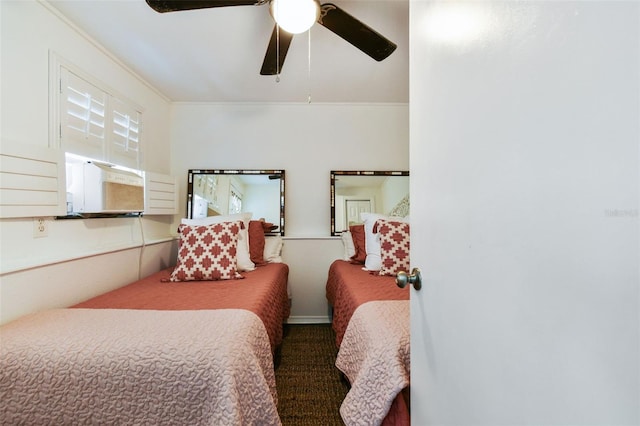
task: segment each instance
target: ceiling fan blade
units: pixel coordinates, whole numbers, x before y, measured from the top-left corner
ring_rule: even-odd
[[[397,45],[332,3],[326,3],[321,5],[321,11],[318,23],[322,25],[353,45],[377,61],[381,61],[389,56],[396,49]]]
[[[275,75],[282,71],[283,64],[294,35],[283,30],[276,25],[272,33],[271,37],[265,56],[260,73],[262,75]]]
[[[266,2],[262,0],[146,0],[147,3],[151,8],[160,13],[189,10],[232,6],[255,5],[260,5]]]

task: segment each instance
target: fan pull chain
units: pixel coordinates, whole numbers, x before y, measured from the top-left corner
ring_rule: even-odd
[[[312,103],[311,102],[311,29],[309,29],[308,32],[308,104]]]
[[[280,41],[280,28],[278,24],[276,22],[276,83],[280,83],[280,71],[279,67]]]

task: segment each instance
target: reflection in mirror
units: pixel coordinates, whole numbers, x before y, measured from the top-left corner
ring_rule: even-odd
[[[336,236],[347,229],[352,225],[361,223],[360,212],[370,212],[393,216],[406,217],[409,213],[409,171],[331,171],[331,235]]]
[[[186,218],[197,218],[246,212],[252,212],[254,220],[264,219],[265,222],[272,223],[278,227],[266,235],[284,235],[285,189],[285,170],[213,170],[193,169],[188,171],[187,205]]]

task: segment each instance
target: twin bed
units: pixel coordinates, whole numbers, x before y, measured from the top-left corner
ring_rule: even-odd
[[[409,225],[380,215],[365,216],[364,225],[354,226],[342,236],[346,247],[353,241],[354,248],[341,260],[334,261],[330,266],[326,287],[326,297],[332,308],[332,325],[336,335],[336,345],[339,349],[335,365],[349,380],[351,387],[340,409],[341,416],[347,426],[364,425],[410,425],[409,387],[410,373],[409,287],[399,288],[395,282],[395,275],[401,270],[408,270]],[[393,244],[384,244],[392,239]]]
[[[3,424],[135,424],[164,425],[279,424],[273,353],[282,340],[283,323],[289,315],[287,284],[289,268],[286,264],[264,262],[253,270],[241,272],[242,279],[212,280],[175,280],[177,270],[193,267],[193,257],[179,259],[177,267],[164,270],[138,281],[65,309],[54,309],[26,316],[3,326],[1,330],[0,361],[0,414]],[[181,239],[181,249],[195,241],[190,234],[191,240]],[[235,245],[226,255],[235,253]],[[191,230],[203,231],[192,225]]]
[[[255,260],[247,228],[238,222],[203,224],[183,223],[180,228],[180,246],[176,267],[163,270],[148,277],[64,309],[53,309],[26,316],[1,327],[0,355],[0,417],[5,424],[179,424],[200,425],[242,424],[281,425],[278,414],[273,355],[283,336],[283,324],[289,316],[288,268],[275,253],[268,256],[262,228],[258,223],[259,251],[265,257]],[[339,412],[347,425],[409,425],[409,290],[396,287],[394,276],[406,247],[392,247],[396,257],[391,264],[385,256],[384,235],[388,229],[382,226],[382,267],[376,272],[365,271],[362,264],[338,260],[331,265],[326,288],[327,297],[333,308],[333,324],[339,349],[336,364],[352,384]],[[251,257],[255,268],[234,269]]]

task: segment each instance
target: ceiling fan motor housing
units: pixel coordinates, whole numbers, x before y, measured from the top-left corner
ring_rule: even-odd
[[[317,21],[320,15],[320,3],[316,0],[270,0],[269,10],[276,23],[284,30],[292,34],[298,34],[309,30],[313,24]]]
[[[145,0],[149,6],[160,13],[197,9],[252,5],[259,6],[269,3],[270,11],[277,23],[273,31],[267,48],[260,75],[275,75],[280,73],[288,50],[293,38],[295,28],[288,30],[275,12],[275,8],[281,12],[288,7],[285,3],[289,3],[295,8],[305,3],[309,9],[306,27],[298,32],[303,32],[307,30],[316,22],[339,36],[376,61],[381,61],[385,59],[395,51],[397,45],[389,40],[373,29],[332,3],[319,4],[319,0]]]

